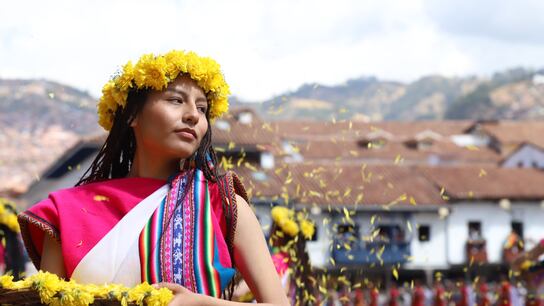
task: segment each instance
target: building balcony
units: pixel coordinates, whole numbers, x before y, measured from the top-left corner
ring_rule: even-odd
[[[466,255],[467,263],[487,263],[486,240],[484,239],[475,239],[473,240],[468,240],[466,244]]]
[[[342,240],[336,240],[334,243],[332,253],[332,257],[337,264],[344,265],[367,265],[374,264],[381,265],[382,263],[385,265],[390,265],[399,263],[402,264],[406,262],[410,256],[410,244],[407,242],[363,242],[353,242],[347,245]]]

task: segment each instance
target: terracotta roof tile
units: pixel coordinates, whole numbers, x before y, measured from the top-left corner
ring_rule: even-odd
[[[495,200],[504,198],[516,200],[531,200],[544,198],[544,174],[541,170],[531,169],[505,168],[489,167],[474,167],[462,166],[460,167],[420,167],[416,170],[422,173],[438,187],[444,187],[446,194],[452,197],[452,199],[486,199]]]

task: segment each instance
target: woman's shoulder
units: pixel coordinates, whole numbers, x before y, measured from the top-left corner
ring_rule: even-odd
[[[218,181],[227,192],[229,196],[234,197],[237,195],[241,197],[246,201],[248,201],[248,197],[247,192],[242,179],[235,171],[231,170],[227,170],[227,171],[219,175],[218,176]]]
[[[166,180],[155,179],[151,178],[133,177],[135,178],[116,178],[93,182],[82,185],[64,188],[55,190],[49,193],[48,197],[38,202],[32,206],[41,205],[72,205],[75,201],[79,202],[92,201],[109,201],[110,198],[117,198],[121,199],[127,197],[144,198],[158,188],[165,184]]]

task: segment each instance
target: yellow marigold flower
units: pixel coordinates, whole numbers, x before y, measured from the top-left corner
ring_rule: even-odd
[[[300,221],[300,225],[301,231],[305,239],[311,239],[315,232],[315,228],[313,223],[307,220],[304,219]]]
[[[111,95],[116,104],[122,106],[120,107],[125,107],[126,105],[126,101],[128,96],[128,92],[126,91],[121,91],[116,88],[111,90]]]
[[[134,77],[134,67],[131,61],[130,61],[124,66],[123,67],[123,72],[121,75],[114,79],[117,88],[121,91],[126,91],[133,86],[132,82]]]
[[[6,216],[5,224],[6,224],[8,228],[14,232],[20,232],[19,224],[17,218],[18,217],[14,214],[9,214],[11,215]]]
[[[162,57],[156,57],[152,54],[145,54],[136,65],[134,70],[135,78],[136,85],[140,88],[151,88],[156,90],[160,90],[164,88],[168,84],[168,80],[166,77],[166,60]]]
[[[173,298],[173,293],[169,290],[166,288],[160,288],[160,289],[153,291],[150,296],[146,299],[146,304],[150,306],[154,306],[167,305]]]
[[[152,293],[151,292],[155,289],[153,287],[146,282],[143,283],[138,285],[130,290],[128,294],[129,301],[133,301],[140,305],[144,304],[143,303],[144,298],[145,298]]]
[[[170,79],[173,80],[181,73],[187,73],[187,63],[184,52],[179,51],[175,50],[168,53],[164,56],[167,63],[167,68],[166,66],[167,73]]]
[[[42,302],[47,304],[56,293],[61,289],[60,280],[57,275],[46,272],[42,272],[34,275],[29,278],[31,282],[33,288],[39,292],[40,298]]]
[[[115,82],[111,81],[109,81],[104,85],[102,89],[102,93],[103,95],[101,99],[108,107],[113,109],[116,105],[115,99],[114,99],[113,95],[113,91],[115,88]]]
[[[271,211],[271,215],[274,221],[275,222],[279,224],[281,221],[289,217],[289,209],[285,207],[278,206],[274,206]]]
[[[12,231],[19,234],[20,230],[19,225],[17,220],[17,216],[15,210],[15,204],[8,200],[3,198],[0,198],[0,224],[4,224],[5,225]]]
[[[285,207],[277,206],[271,209],[271,214],[272,218],[282,231],[292,237],[295,237],[304,225],[304,230],[306,231],[302,233],[308,236],[311,232],[310,239],[313,234],[310,230],[314,230],[313,228],[313,224],[305,219],[302,218],[303,214],[299,213],[297,215],[297,220],[303,220],[306,222],[301,224],[300,228],[295,219],[295,215],[294,211]]]
[[[524,271],[528,270],[533,264],[530,260],[527,260],[523,261],[520,267],[521,270]]]
[[[11,275],[3,275],[1,276],[0,277],[0,284],[1,288],[5,288],[10,289],[13,285],[13,276]]]
[[[284,231],[285,232],[292,237],[296,236],[298,234],[299,230],[299,228],[297,224],[292,220],[288,220],[282,225],[284,226],[281,226]]]
[[[210,117],[213,118],[219,117],[222,114],[227,112],[228,110],[228,100],[225,98],[221,98],[223,99],[219,99],[215,102],[212,102],[211,106]]]
[[[99,122],[100,126],[107,130],[110,130],[113,124],[113,113],[112,109],[109,108],[107,104],[104,100],[104,97],[102,97],[100,103],[98,104]]]

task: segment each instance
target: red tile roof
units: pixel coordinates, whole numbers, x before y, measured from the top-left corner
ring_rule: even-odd
[[[500,143],[508,145],[517,144],[525,142],[533,143],[544,148],[544,121],[538,121],[534,120],[530,121],[506,121],[495,121],[473,124],[473,127],[479,126],[483,132],[496,138]]]
[[[489,200],[493,201],[505,198],[512,200],[538,200],[544,198],[544,173],[537,170],[500,168],[483,166],[442,167],[349,164],[327,163],[280,164],[275,170],[257,170],[267,175],[266,180],[260,181],[254,178],[251,168],[242,167],[235,170],[242,178],[253,197],[257,199],[278,199],[285,198],[298,204],[308,204],[340,206],[358,204],[362,207],[377,205],[393,208],[403,207],[420,208],[443,205],[449,202],[462,201]]]
[[[303,163],[305,164],[283,164],[274,170],[263,171],[267,176],[266,181],[260,181],[253,178],[252,171],[244,167],[234,170],[241,176],[249,191],[255,198],[280,199],[288,195],[289,200],[299,204],[334,205],[388,205],[392,207],[396,205],[409,205],[410,201],[424,205],[440,205],[445,203],[434,185],[429,182],[421,173],[416,172],[410,167],[383,165],[378,166],[372,165],[364,166]]]
[[[445,193],[453,199],[461,199],[472,200],[483,199],[496,200],[505,198],[513,200],[535,200],[544,199],[544,172],[534,169],[503,168],[491,167],[476,167],[463,166],[459,167],[418,167],[417,170],[440,188],[444,187]]]

